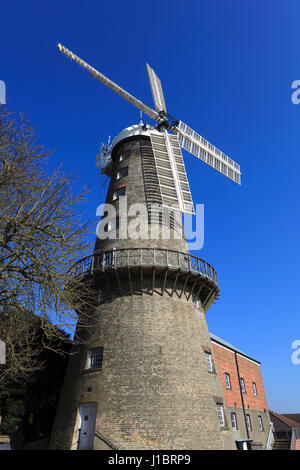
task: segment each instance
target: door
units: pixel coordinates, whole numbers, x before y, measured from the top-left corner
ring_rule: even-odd
[[[78,450],[92,450],[93,448],[95,429],[96,422],[97,404],[84,404],[80,406],[79,415],[80,413],[79,433],[79,437]]]

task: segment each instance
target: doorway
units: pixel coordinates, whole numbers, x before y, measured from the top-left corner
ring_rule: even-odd
[[[97,407],[97,403],[91,404],[84,404],[80,406],[79,413],[79,433],[78,450],[93,450],[94,438],[96,421]]]

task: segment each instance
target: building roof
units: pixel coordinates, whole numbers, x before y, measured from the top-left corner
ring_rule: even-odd
[[[286,415],[280,414],[277,413],[271,410],[269,410],[270,416],[276,430],[277,429],[286,429],[299,428],[299,422],[296,421],[292,419],[286,417]]]
[[[285,416],[284,417],[293,421],[299,424],[297,425],[300,426],[300,413],[292,414],[288,413],[290,414],[281,414],[281,416]]]
[[[112,149],[121,141],[130,137],[139,136],[143,136],[150,137],[149,129],[150,127],[146,124],[141,123],[139,124],[133,125],[126,128],[121,131],[114,139],[112,143]],[[153,128],[152,131],[154,130]]]
[[[211,340],[237,353],[242,356],[255,362],[258,364],[262,364],[260,362],[246,354],[242,351],[234,346],[228,342],[211,333],[210,334]]]

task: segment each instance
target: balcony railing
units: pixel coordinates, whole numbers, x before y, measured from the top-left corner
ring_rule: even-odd
[[[153,248],[132,248],[128,249],[120,249],[97,253],[82,259],[75,264],[72,269],[72,275],[76,277],[84,276],[88,274],[94,274],[112,269],[132,268],[136,267],[145,268],[153,267],[154,268],[164,268],[169,270],[186,272],[192,275],[199,275],[213,282],[218,288],[217,274],[213,267],[208,263],[202,259],[191,255],[187,253],[163,249]]]

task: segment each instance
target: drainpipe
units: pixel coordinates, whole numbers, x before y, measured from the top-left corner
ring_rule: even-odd
[[[247,439],[250,439],[249,432],[248,430],[246,416],[244,402],[243,393],[241,389],[241,385],[240,378],[238,362],[237,358],[237,354],[238,353],[234,352],[235,356],[236,367],[237,369],[238,379],[240,392],[242,404],[243,411],[245,424],[247,436]]]

